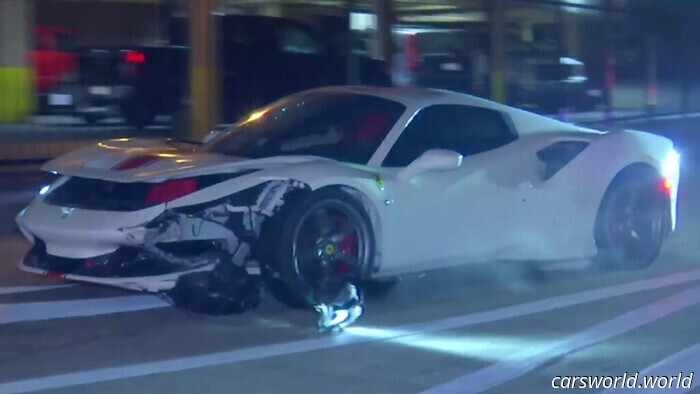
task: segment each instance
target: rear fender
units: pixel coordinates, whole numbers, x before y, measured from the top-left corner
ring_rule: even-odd
[[[669,168],[668,162],[673,159],[675,152],[671,141],[663,137],[639,131],[624,131],[604,134],[590,140],[589,145],[563,168],[549,180],[543,183],[543,188],[561,192],[562,201],[569,201],[571,220],[582,224],[586,233],[593,234],[594,223],[597,212],[606,191],[618,173],[633,164],[645,164],[652,168],[661,176],[667,177],[675,186],[671,198],[673,212],[672,216],[675,224],[675,205],[678,181],[678,169]]]

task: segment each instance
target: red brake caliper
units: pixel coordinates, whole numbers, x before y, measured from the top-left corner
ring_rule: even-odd
[[[355,234],[349,234],[342,239],[340,245],[341,253],[347,256],[357,257],[357,238]],[[346,275],[351,273],[353,267],[349,264],[343,263],[338,266],[339,273]],[[338,217],[338,221],[341,226],[347,222],[347,218],[343,217]]]

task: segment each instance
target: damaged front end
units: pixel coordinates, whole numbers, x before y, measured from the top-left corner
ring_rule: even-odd
[[[166,202],[164,211],[156,206],[144,204],[145,196],[159,184],[135,183],[119,183],[81,178],[70,178],[52,186],[51,192],[20,213],[17,220],[20,230],[35,245],[20,263],[20,268],[33,273],[136,290],[154,292],[173,289],[179,277],[190,272],[209,271],[223,263],[231,263],[255,273],[259,270],[250,259],[251,246],[258,240],[262,223],[274,214],[283,203],[283,196],[291,190],[303,188],[300,183],[291,181],[270,181],[209,202],[173,208]],[[149,215],[156,216],[144,224],[119,226],[119,222],[131,223]]]
[[[117,249],[102,255],[86,258],[67,258],[51,255],[40,235],[31,231],[31,227],[20,226],[28,237],[34,241],[34,246],[21,263],[21,268],[26,271],[79,281],[164,294],[176,305],[198,313],[215,314],[239,313],[259,304],[262,282],[270,275],[258,275],[270,267],[260,267],[258,255],[268,241],[263,234],[264,224],[278,214],[284,205],[298,196],[310,192],[310,188],[303,183],[291,180],[277,180],[265,182],[212,201],[176,207],[171,204],[153,219],[142,225],[121,227],[108,235],[119,245]],[[361,299],[353,285],[348,283],[338,302],[314,307],[320,315],[318,328],[325,330],[349,324],[361,314]],[[91,201],[87,203],[57,193],[46,202],[55,206],[77,205],[85,209],[97,209],[107,203],[116,210],[128,212],[134,207],[121,201]],[[131,188],[123,194],[145,193],[138,184],[120,184],[109,189],[112,199],[116,188]],[[350,312],[346,315],[342,312],[344,308]]]

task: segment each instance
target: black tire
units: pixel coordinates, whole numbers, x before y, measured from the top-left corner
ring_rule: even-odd
[[[375,239],[370,219],[361,204],[350,195],[336,188],[326,188],[304,196],[287,207],[274,218],[262,243],[263,252],[261,256],[264,280],[269,291],[278,301],[293,308],[308,308],[318,304],[331,302],[347,281],[355,283],[371,276],[375,247]],[[324,239],[317,239],[313,242],[320,248],[317,255],[303,261],[299,256],[305,248],[313,252],[312,247],[301,247],[300,235],[312,235],[312,231],[304,231],[313,221],[311,215],[322,209],[330,210],[337,209],[348,215],[347,221],[357,222],[358,232],[353,231],[356,237],[357,264],[346,263],[345,249],[333,246],[334,253],[323,254],[331,250],[329,243],[338,244],[338,241],[329,241],[328,245]],[[323,272],[321,280],[316,281],[317,273]],[[335,269],[343,266],[342,272]],[[311,261],[316,258],[320,261]]]
[[[248,309],[257,307],[260,302],[259,286],[256,279],[248,274],[244,269],[228,261],[220,263],[214,270],[197,272],[186,274],[179,277],[174,288],[167,293],[177,307],[199,314],[212,315],[226,315],[234,313],[242,313]]]
[[[646,268],[657,258],[666,237],[670,231],[670,205],[668,197],[661,189],[661,178],[650,170],[624,174],[615,179],[606,192],[598,212],[595,225],[595,239],[598,249],[597,264],[605,268],[629,270]]]
[[[288,285],[279,277],[279,273],[270,271],[269,269],[263,268],[262,271],[262,276],[265,287],[274,298],[279,302],[292,309],[309,309],[313,306],[305,299],[292,291],[291,287]]]
[[[368,297],[379,298],[387,296],[395,286],[399,284],[402,280],[398,277],[388,277],[390,278],[375,279],[365,280],[357,283],[357,287],[362,291],[362,294]]]

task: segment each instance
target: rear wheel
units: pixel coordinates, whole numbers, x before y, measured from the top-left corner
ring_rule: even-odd
[[[658,255],[664,240],[670,230],[670,211],[668,198],[662,191],[660,187],[661,180],[656,176],[651,174],[640,174],[632,177],[626,177],[614,183],[606,194],[598,214],[596,225],[596,242],[599,250],[598,261],[607,267],[622,269],[640,269],[649,266]]]
[[[302,199],[281,216],[275,225],[273,238],[268,241],[273,248],[265,260],[268,289],[280,302],[293,307],[311,306],[321,303],[331,303],[348,282],[355,282],[369,276],[375,249],[374,235],[370,221],[362,206],[353,197],[342,191],[335,189],[326,189],[314,193]]]

